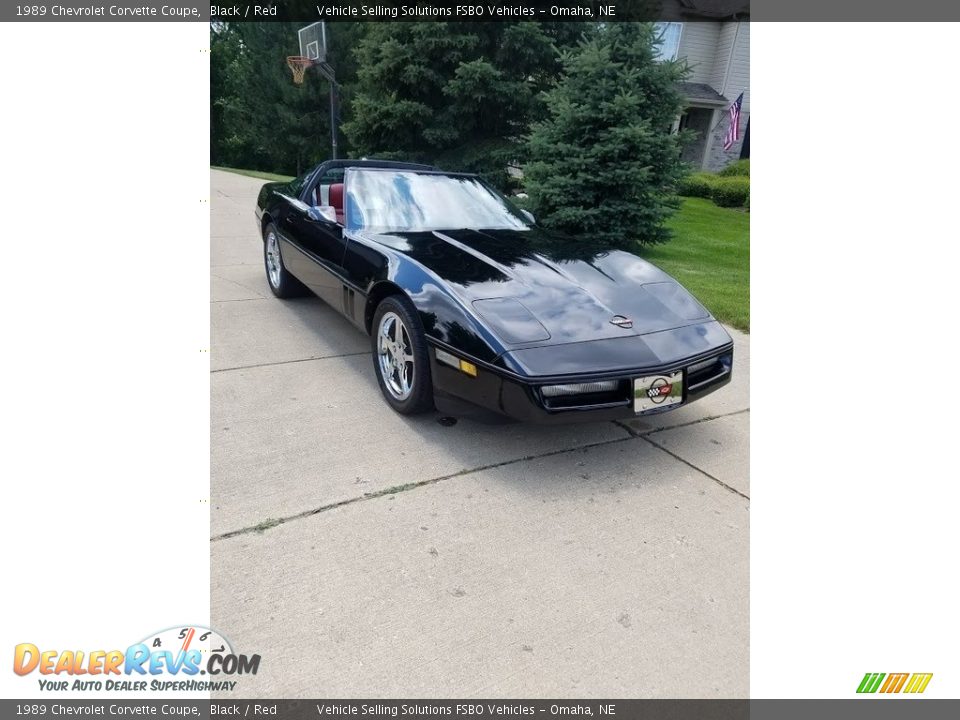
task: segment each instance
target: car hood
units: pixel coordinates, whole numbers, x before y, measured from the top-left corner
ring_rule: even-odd
[[[548,345],[642,335],[711,320],[710,313],[669,275],[633,254],[623,250],[562,236],[535,227],[521,230],[453,230],[388,233],[370,236],[373,240],[406,255],[433,272],[506,343],[513,345]],[[610,322],[620,316],[620,325]]]

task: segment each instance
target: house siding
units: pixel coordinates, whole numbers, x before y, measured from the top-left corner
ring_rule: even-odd
[[[715,22],[689,22],[683,24],[678,51],[678,58],[685,58],[691,69],[691,74],[687,81],[698,83],[707,83],[718,89],[712,82],[712,76],[715,62],[720,24]]]
[[[677,58],[686,60],[691,72],[686,81],[693,83],[706,83],[731,102],[743,91],[744,98],[741,110],[740,137],[728,152],[723,150],[723,139],[728,127],[727,105],[714,111],[710,125],[711,131],[705,142],[701,168],[716,172],[738,158],[750,113],[749,88],[749,40],[750,26],[748,22],[683,22]]]
[[[732,103],[740,93],[745,93],[741,108],[740,131],[738,139],[729,150],[725,151],[723,147],[723,139],[729,126],[727,108],[717,111],[714,115],[714,124],[716,128],[708,142],[703,164],[704,170],[717,171],[739,158],[741,148],[750,113],[749,69],[750,65],[750,22],[726,22],[719,25],[717,43],[713,66],[709,83]]]

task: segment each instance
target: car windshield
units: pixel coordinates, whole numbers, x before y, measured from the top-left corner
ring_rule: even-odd
[[[525,229],[530,224],[508,201],[476,177],[400,170],[350,169],[347,180],[346,226],[350,230],[365,230],[375,232],[422,231],[471,228],[480,229]]]

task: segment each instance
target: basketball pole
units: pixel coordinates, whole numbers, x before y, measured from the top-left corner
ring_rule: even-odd
[[[330,113],[331,135],[332,159],[338,159],[337,123],[337,112],[338,98],[337,85],[335,80],[331,79],[330,86]]]
[[[330,119],[332,159],[338,159],[338,133],[337,128],[339,89],[335,76],[335,72],[332,66],[326,62],[327,52],[327,45],[326,22],[320,21],[311,24],[298,30],[298,36],[301,56],[288,56],[288,64],[294,72],[294,82],[302,85],[303,77],[303,72],[311,66],[315,67],[330,84]]]
[[[318,63],[318,69],[325,78],[330,83],[330,113],[331,143],[332,159],[338,159],[337,122],[338,89],[333,68],[328,63]]]

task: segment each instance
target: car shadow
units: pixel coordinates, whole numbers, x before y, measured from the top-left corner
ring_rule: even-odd
[[[521,423],[505,418],[503,422],[489,422],[466,416],[450,416],[435,410],[422,415],[406,416],[394,412],[382,397],[370,356],[369,337],[319,298],[313,296],[284,301],[303,331],[319,337],[351,337],[350,346],[365,348],[323,359],[341,358],[350,383],[355,383],[365,391],[356,393],[366,401],[378,403],[378,411],[389,413],[417,438],[421,448],[439,447],[445,453],[458,459],[455,463],[462,473],[496,469],[494,476],[519,489],[534,490],[543,486],[575,488],[577,493],[608,492],[624,484],[623,478],[587,469],[600,454],[629,456],[631,466],[646,466],[663,452],[635,437],[623,426],[609,421],[555,426]],[[571,463],[549,463],[553,469],[548,475],[530,472],[529,462],[537,462],[563,454],[569,455]],[[484,448],[511,446],[510,457],[478,461],[478,442]],[[641,476],[653,482],[658,476],[641,472]]]

